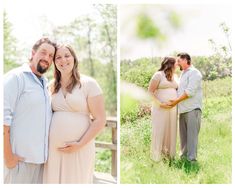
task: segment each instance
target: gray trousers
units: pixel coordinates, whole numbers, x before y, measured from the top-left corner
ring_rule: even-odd
[[[194,110],[186,113],[184,113],[180,114],[179,121],[180,142],[181,146],[181,156],[187,156],[188,160],[196,160],[197,156],[198,135],[199,133],[201,122],[201,110],[197,109]]]
[[[43,164],[36,164],[20,162],[14,168],[10,169],[5,166],[4,169],[4,183],[7,184],[42,184],[43,170]]]

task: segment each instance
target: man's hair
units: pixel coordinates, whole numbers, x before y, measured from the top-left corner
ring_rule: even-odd
[[[34,44],[32,49],[36,51],[43,43],[47,43],[51,45],[56,49],[56,43],[51,41],[49,38],[47,38],[45,37],[40,39]]]
[[[178,52],[177,57],[180,57],[182,59],[186,59],[187,60],[187,64],[190,65],[191,63],[191,58],[189,54],[184,52],[180,53],[179,54]]]
[[[40,39],[33,45],[32,49],[35,51],[37,51],[38,48],[44,43],[46,43],[52,45],[55,49],[56,51],[56,43],[51,41],[49,38],[45,37],[44,37]],[[31,57],[30,62],[32,59]]]

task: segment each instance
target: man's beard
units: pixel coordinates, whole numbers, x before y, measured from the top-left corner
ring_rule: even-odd
[[[37,65],[37,71],[42,74],[46,72],[48,70],[49,66],[47,68],[43,68],[40,64],[41,60],[42,61],[41,59]],[[49,64],[48,61],[47,63]]]
[[[181,72],[183,69],[181,65],[180,65],[179,65]]]

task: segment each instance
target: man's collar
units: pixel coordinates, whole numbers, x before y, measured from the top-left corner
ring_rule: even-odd
[[[32,71],[32,69],[31,69],[29,64],[28,63],[24,63],[22,66],[22,71],[24,72],[28,72],[34,74]],[[44,75],[42,75],[41,78],[44,79],[45,79]],[[35,76],[37,76],[36,73]]]
[[[31,72],[32,74],[32,71],[28,63],[24,63],[22,66],[22,71],[25,72]]]

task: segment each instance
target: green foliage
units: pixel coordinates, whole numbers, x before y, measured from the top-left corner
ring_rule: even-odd
[[[103,131],[97,136],[96,141],[108,142],[112,142],[112,128],[108,127],[105,127]]]
[[[106,173],[111,173],[111,151],[107,149],[96,148],[96,158],[95,171]],[[97,136],[96,141],[107,142],[111,143],[112,141],[112,136],[111,138],[112,133],[112,129],[107,127]]]
[[[144,13],[141,13],[137,18],[137,29],[136,27],[138,37],[143,38],[141,39],[155,38],[164,39],[165,37],[161,32],[159,28],[155,25],[154,21],[148,15]]]
[[[206,118],[210,117],[210,116],[216,114],[214,113],[219,113],[223,111],[226,109],[226,107],[231,105],[232,101],[232,97],[231,99],[232,94],[232,90],[231,85],[232,85],[232,81],[231,77],[226,77],[226,78],[214,80],[215,81],[204,81],[203,84],[203,93],[204,97],[203,116]],[[231,111],[231,108],[227,108],[228,109],[226,110]],[[210,109],[214,108],[213,109],[213,110]]]
[[[212,38],[208,40],[215,54],[208,58],[208,62],[203,64],[201,63],[198,64],[202,64],[202,72],[204,69],[204,73],[203,75],[204,79],[209,80],[213,80],[217,78],[223,78],[227,76],[232,76],[232,54],[231,41],[230,34],[231,36],[230,30],[224,22],[220,23],[220,27],[224,35],[227,40],[224,41],[223,44],[216,44]]]
[[[139,104],[138,101],[135,100],[131,97],[127,95],[123,96],[122,94],[120,98],[121,102],[120,104],[121,106],[121,110],[120,114],[121,124],[124,123],[128,121],[128,122],[132,122],[136,120],[137,120],[139,108]]]
[[[168,18],[169,21],[172,26],[177,29],[181,27],[182,26],[181,19],[178,13],[174,11],[173,11],[169,13]]]
[[[121,79],[131,83],[133,83],[137,85],[142,87],[147,88],[150,80],[152,76],[160,67],[161,62],[161,58],[157,57],[159,58],[143,58],[132,61],[128,60],[122,60],[121,63],[120,71]],[[232,60],[231,58],[227,59],[226,57],[222,58],[223,57],[216,55],[214,55],[209,57],[199,56],[193,56],[192,59],[193,65],[202,73],[203,79],[204,80],[214,80],[217,78],[224,78],[232,75]],[[177,72],[178,76],[181,73]]]
[[[9,21],[7,15],[8,14],[4,11],[3,19],[3,23],[4,31],[3,29],[4,37],[4,47],[3,45],[4,53],[4,72],[7,72],[13,68],[20,66],[16,63],[17,59],[18,51],[16,48],[17,39],[12,35],[12,25]]]
[[[111,173],[111,151],[109,150],[105,150],[99,149],[101,150],[96,151],[96,158],[95,171],[102,172]]]
[[[217,97],[224,97],[231,96],[232,92],[232,87],[231,89],[232,81],[231,77],[225,77],[227,78],[218,79],[211,81],[210,80],[206,81],[203,82],[203,94],[205,99],[207,99]]]
[[[105,91],[107,99],[105,104],[109,107],[111,115],[112,114],[116,114],[117,92],[117,77],[116,73],[117,69],[117,9],[116,5],[108,4],[97,4],[99,5],[94,5],[96,9],[100,15],[102,19],[102,23],[99,27],[100,31],[100,34],[97,41],[101,46],[101,50],[98,51],[103,62],[101,63],[106,63],[106,68],[104,69],[103,70],[105,74],[107,87],[105,87]]]
[[[177,154],[175,160],[166,160],[156,163],[150,159],[151,129],[151,119],[149,115],[129,121],[128,120],[121,124],[120,134],[121,152],[121,183],[130,183],[149,184],[153,183],[158,184],[183,184],[187,183],[194,184],[221,184],[231,183],[232,173],[232,134],[231,130],[232,120],[231,114],[232,106],[231,87],[232,80],[230,76],[224,79],[217,79],[213,81],[204,81],[203,86],[204,95],[203,106],[202,123],[199,136],[198,159],[197,163],[192,164],[185,160],[179,160],[179,139],[177,139]]]
[[[110,150],[106,149],[96,148],[96,158],[95,171],[106,173],[111,173],[111,154],[112,154]],[[112,128],[110,128],[106,127],[98,136],[96,139],[96,141],[107,142],[111,143],[112,141]]]
[[[121,62],[121,65],[120,70],[121,68],[120,75],[121,79],[131,83],[133,83],[141,87],[147,88],[150,80],[152,76],[157,70],[159,67],[160,69],[160,58],[149,59],[147,58],[140,58],[142,59],[138,59],[132,62],[130,61],[125,61],[125,60]]]
[[[191,58],[193,59],[193,65],[201,71],[202,75],[204,80],[214,80],[217,78],[224,78],[232,75],[232,61],[231,57],[227,58],[228,57],[224,57],[224,58],[217,54],[214,55],[209,57],[204,57],[200,56]]]
[[[163,42],[167,41],[172,32],[176,33],[175,32],[183,26],[180,14],[179,15],[177,11],[174,11],[170,8],[164,5],[158,6],[160,5],[135,5],[136,10],[133,12],[137,12],[130,17],[133,19],[127,19],[124,21],[131,22],[133,23],[125,23],[128,24],[134,24],[135,28],[133,31],[133,35],[137,35],[136,36],[137,41],[139,39],[143,41],[148,41],[151,45],[159,48],[164,45]]]

